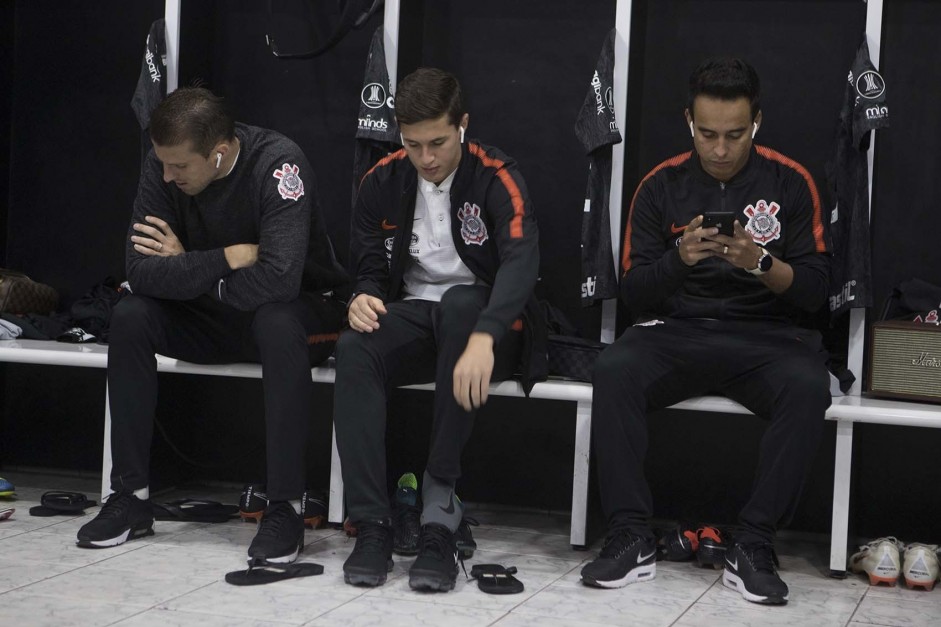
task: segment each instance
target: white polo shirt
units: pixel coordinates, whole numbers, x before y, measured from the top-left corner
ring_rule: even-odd
[[[480,281],[463,262],[457,252],[451,232],[451,212],[450,191],[456,169],[439,185],[418,177],[418,187],[409,253],[412,260],[403,276],[405,300],[418,299],[439,302],[446,291],[456,285],[474,285]]]

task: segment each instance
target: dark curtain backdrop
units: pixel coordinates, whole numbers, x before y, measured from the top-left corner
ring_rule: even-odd
[[[129,105],[149,23],[163,14],[163,2],[21,0],[1,5],[0,81],[0,134],[1,260],[59,288],[67,304],[109,274],[123,279],[123,243],[139,168],[139,133]],[[615,0],[518,0],[403,0],[398,77],[423,64],[454,70],[464,85],[471,117],[469,135],[500,147],[519,161],[534,200],[541,230],[541,292],[591,335],[598,330],[599,310],[578,307],[578,235],[588,165],[572,129],[604,37],[614,25]],[[804,163],[822,186],[847,70],[864,31],[866,4],[860,0],[634,0],[628,112],[622,130],[626,140],[625,199],[653,166],[690,146],[683,118],[687,76],[699,60],[713,54],[742,55],[754,64],[764,80],[763,125],[757,140]],[[354,125],[369,39],[380,18],[348,36],[335,50],[313,61],[278,61],[267,51],[265,2],[188,0],[183,3],[180,85],[200,82],[230,99],[241,121],[280,130],[300,143],[317,172],[319,197],[338,253],[347,258]],[[893,127],[878,136],[877,181],[873,220],[874,268],[877,300],[904,277],[917,276],[940,283],[938,252],[929,235],[941,221],[932,209],[937,184],[939,123],[928,107],[938,89],[939,52],[933,42],[941,20],[941,3],[894,0],[887,2],[881,67],[889,85]],[[562,510],[570,506],[574,404],[495,398],[482,410],[465,456],[461,494],[465,499]],[[749,491],[763,421],[754,418],[665,411],[652,416],[647,470],[660,517],[730,522]],[[160,485],[192,477],[255,481],[264,473],[260,382],[162,375],[158,417],[177,449],[209,469],[182,463],[159,435],[155,440],[155,482]],[[100,462],[104,374],[87,370],[0,364],[3,390],[0,463],[95,470]],[[894,534],[924,541],[940,510],[918,497],[941,478],[941,467],[930,463],[914,477],[902,468],[884,468],[892,459],[936,459],[941,432],[866,426],[856,436],[856,528],[864,536]],[[394,391],[389,413],[390,479],[424,466],[431,416],[427,393]],[[338,18],[337,3],[277,0],[271,28],[282,48],[302,51],[325,37]],[[829,426],[794,529],[823,532],[830,527],[834,427]],[[312,393],[324,411],[314,418],[309,451],[309,480],[314,487],[327,484],[332,387],[315,385]],[[890,501],[874,503],[869,494],[892,495]]]

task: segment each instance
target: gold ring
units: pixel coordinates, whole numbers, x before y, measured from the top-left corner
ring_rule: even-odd
[[[723,250],[723,254],[727,254],[728,252],[728,246],[726,245]]]

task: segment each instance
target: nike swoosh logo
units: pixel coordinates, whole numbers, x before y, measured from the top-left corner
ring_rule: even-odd
[[[649,559],[655,555],[656,551],[654,551],[649,554],[645,556],[639,553],[638,552],[637,563],[640,564]]]
[[[738,565],[737,558],[734,563],[726,559],[726,563],[732,570],[737,571]]]
[[[673,234],[677,234],[685,232],[686,228],[686,225],[678,227],[673,223],[670,228],[670,229]]]
[[[393,230],[397,228],[397,225],[392,225],[388,224],[387,220],[384,219],[381,224],[381,228],[384,230]]]
[[[449,504],[447,508],[440,506],[439,507],[445,514],[449,515],[453,514],[455,510],[454,503],[453,491],[450,496]]]

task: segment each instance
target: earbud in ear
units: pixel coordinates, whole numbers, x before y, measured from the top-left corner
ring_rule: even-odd
[[[220,168],[222,158],[222,154],[219,152],[217,152],[216,165],[215,164],[216,170]]]
[[[758,125],[757,123],[753,123],[753,131],[751,135],[752,139],[754,139],[756,135],[758,129]]]
[[[401,132],[400,135],[400,143],[404,146],[405,144],[404,137]]]
[[[694,122],[690,121],[689,126],[691,134],[692,137],[695,138]]]
[[[465,130],[463,126],[461,126],[460,128],[459,126],[460,143],[464,143],[465,134]]]

